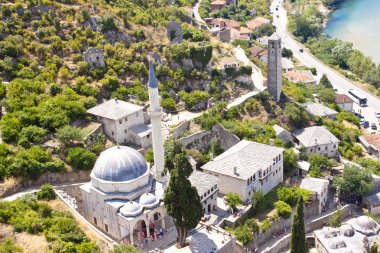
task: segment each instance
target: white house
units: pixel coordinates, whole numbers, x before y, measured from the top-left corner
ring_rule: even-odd
[[[311,117],[319,117],[327,119],[331,119],[333,120],[335,119],[338,112],[323,105],[324,104],[316,103],[305,103],[305,108]]]
[[[311,155],[309,154],[315,153],[329,157],[334,157],[338,155],[338,148],[339,140],[330,132],[323,126],[314,126],[294,131],[293,134],[296,139],[298,143],[301,147],[305,148],[306,155]]]
[[[337,105],[344,109],[344,111],[349,112],[351,112],[353,109],[353,105],[354,101],[348,96],[345,94],[336,94],[336,100]]]
[[[326,210],[328,203],[327,204],[328,194],[328,189],[329,181],[325,179],[315,178],[310,177],[308,178],[304,178],[300,184],[300,188],[308,190],[314,193],[316,196],[319,202],[319,213],[320,215],[322,211]]]
[[[254,191],[261,191],[266,194],[283,180],[283,153],[285,149],[273,146],[245,140],[242,140],[222,154],[215,158],[211,161],[201,167],[204,172],[218,177],[219,181],[219,191],[224,194],[231,192],[236,193],[245,201],[250,200]]]
[[[145,148],[152,145],[151,130],[144,122],[143,107],[131,103],[116,99],[112,99],[87,110],[88,113],[93,116],[94,120],[102,122],[105,134],[111,139],[119,144],[130,142]]]
[[[195,186],[197,190],[200,197],[201,203],[203,208],[203,212],[204,214],[208,214],[217,209],[217,194],[219,189],[218,185],[219,181],[217,177],[215,176],[198,171],[194,171],[191,176],[190,174],[189,180],[193,186]]]
[[[285,72],[291,71],[295,70],[295,67],[293,63],[290,59],[282,57],[281,59],[282,65],[282,70]]]

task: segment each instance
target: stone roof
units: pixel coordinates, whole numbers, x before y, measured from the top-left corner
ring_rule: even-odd
[[[213,176],[209,174],[198,171],[194,171],[188,178],[191,183],[197,190],[199,195],[201,196],[210,189],[210,188],[219,183],[219,179],[215,176]]]
[[[112,99],[105,102],[87,110],[87,113],[98,116],[114,120],[117,120],[134,113],[139,111],[143,109],[145,107],[140,106],[124,101],[117,99]]]
[[[299,129],[293,132],[293,134],[298,141],[305,147],[310,147],[318,145],[324,145],[332,143],[338,143],[339,141],[336,137],[323,126],[314,126],[306,128],[300,129]]]
[[[310,177],[308,178],[304,178],[301,183],[300,186],[300,188],[308,190],[314,192],[318,193],[320,195],[327,186],[328,186],[329,182],[329,181],[325,179],[315,178]]]
[[[295,67],[293,63],[290,59],[282,57],[281,59],[282,69],[294,69]]]
[[[254,30],[259,27],[265,24],[269,24],[270,22],[270,20],[262,17],[257,17],[247,22],[246,25],[248,28]]]
[[[312,74],[308,72],[302,71],[289,71],[285,73],[284,74],[284,75],[289,81],[297,83],[298,82],[306,84],[309,83],[315,83],[316,81],[316,80]]]
[[[240,23],[234,20],[230,20],[221,18],[216,18],[211,21],[211,22],[214,26],[218,25],[220,27],[225,27],[239,29],[240,27]]]
[[[363,215],[356,218],[350,219],[349,221],[345,222],[350,225],[357,231],[365,235],[370,236],[378,235],[380,231],[380,227],[378,223],[373,219],[367,216]]]
[[[336,94],[336,100],[335,100],[337,104],[348,103],[352,103],[354,102],[350,97],[345,94]]]
[[[140,137],[144,137],[148,135],[152,132],[152,129],[150,128],[145,124],[139,124],[134,126],[133,126],[129,129],[133,132]]]
[[[316,103],[306,103],[305,106],[306,111],[310,113],[311,115],[320,117],[329,116],[333,116],[338,114],[338,112],[323,105],[324,104]]]
[[[274,158],[283,153],[284,149],[277,147],[259,143],[245,140],[243,140],[238,143],[229,149],[206,164],[202,166],[204,170],[222,174],[232,177],[238,178],[243,180],[247,180],[250,177],[257,171],[261,169],[265,169],[272,165]]]
[[[269,38],[269,40],[280,40],[281,39],[277,32],[274,32]]]
[[[251,47],[249,50],[253,58],[254,57],[266,55],[268,55],[268,50],[265,49],[257,46],[253,46],[255,47]]]
[[[372,206],[380,206],[380,193],[377,193],[366,197],[366,199],[370,202]]]

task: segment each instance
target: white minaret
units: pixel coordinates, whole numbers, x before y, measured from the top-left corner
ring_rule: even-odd
[[[152,136],[154,159],[154,171],[156,180],[165,184],[166,180],[166,176],[163,177],[162,174],[164,170],[164,149],[163,144],[162,131],[161,118],[163,113],[159,101],[158,83],[157,79],[155,75],[154,67],[151,59],[149,59],[149,78],[148,83],[149,97],[150,107],[148,111],[148,114],[151,120],[152,126]]]

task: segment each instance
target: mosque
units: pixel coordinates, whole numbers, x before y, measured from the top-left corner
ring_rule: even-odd
[[[86,219],[92,223],[98,228],[117,240],[127,242],[132,244],[137,241],[143,238],[156,238],[172,221],[165,211],[163,200],[164,192],[164,188],[168,178],[163,174],[164,168],[164,153],[161,122],[162,110],[159,104],[159,100],[158,85],[151,59],[149,62],[149,80],[148,82],[150,106],[148,112],[152,125],[152,139],[155,165],[150,169],[150,165],[146,162],[143,156],[136,150],[132,148],[124,146],[118,146],[112,147],[102,152],[98,158],[91,173],[91,181],[81,186],[81,190],[84,209],[84,215]]]

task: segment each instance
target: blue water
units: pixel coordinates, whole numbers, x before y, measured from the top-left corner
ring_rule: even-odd
[[[376,63],[380,63],[380,0],[342,0],[337,5],[337,9],[333,14],[324,32],[331,37],[341,39],[345,41],[352,42],[355,48],[359,49],[361,51],[366,55],[371,57]]]

